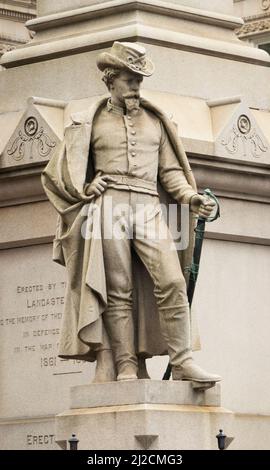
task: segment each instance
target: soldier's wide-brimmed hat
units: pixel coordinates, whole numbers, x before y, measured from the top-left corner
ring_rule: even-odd
[[[97,59],[97,64],[98,68],[102,71],[109,67],[116,68],[122,70],[128,70],[140,75],[147,76],[151,76],[154,71],[154,65],[150,59],[146,57],[146,52],[144,48],[135,43],[123,42],[115,41],[112,47],[110,52],[104,52],[99,55]]]

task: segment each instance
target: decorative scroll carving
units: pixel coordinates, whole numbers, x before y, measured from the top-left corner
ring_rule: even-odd
[[[256,21],[249,22],[244,24],[240,29],[236,30],[236,34],[241,38],[252,34],[253,35],[267,31],[270,31],[270,18],[267,18]]]
[[[227,152],[233,155],[239,152],[245,157],[250,154],[254,157],[258,158],[269,149],[263,141],[262,137],[258,133],[256,128],[252,128],[250,120],[247,115],[240,115],[237,121],[237,125],[234,125],[225,138],[221,140],[221,144],[226,148]]]
[[[16,47],[15,45],[13,46],[14,45],[4,44],[0,44],[0,56],[5,53],[15,49]]]
[[[23,159],[25,155],[27,149],[29,154],[29,158],[31,161],[34,157],[34,147],[39,157],[47,157],[55,146],[56,146],[56,142],[51,139],[49,135],[45,133],[44,128],[39,126],[38,120],[35,117],[31,116],[25,120],[24,125],[24,133],[21,129],[18,133],[18,138],[17,136],[8,150],[7,148],[7,154],[13,158],[14,160],[19,161]]]

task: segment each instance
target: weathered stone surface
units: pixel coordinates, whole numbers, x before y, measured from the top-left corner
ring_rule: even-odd
[[[62,441],[67,440],[71,433],[75,433],[80,442],[79,449],[159,449],[216,449],[216,429],[224,427],[229,434],[233,433],[233,414],[227,410],[218,406],[220,395],[220,388],[216,387],[203,393],[192,391],[191,383],[141,380],[124,383],[92,384],[86,387],[74,387],[71,391],[71,409],[56,416],[56,440]]]
[[[38,13],[40,16],[58,12],[63,11],[67,11],[71,9],[81,8],[87,6],[105,3],[105,0],[59,0],[56,2],[53,0],[46,0],[46,2],[39,0],[37,3]],[[193,8],[197,8],[210,11],[214,11],[229,14],[233,14],[233,0],[228,0],[225,2],[220,2],[220,0],[171,0],[167,3],[173,4],[182,5]]]
[[[179,381],[145,380],[114,382],[103,384],[93,384],[71,387],[71,408],[90,408],[106,406],[115,406],[150,403],[155,404],[171,404],[211,406],[220,406],[220,385],[218,384],[214,387],[205,391],[194,391],[190,382]]]
[[[0,350],[1,360],[1,375],[6,379],[1,381],[1,409],[0,413],[2,418],[35,417],[52,415],[62,409],[64,403],[68,404],[68,388],[72,385],[86,383],[90,380],[91,374],[87,363],[74,361],[63,361],[57,358],[59,333],[64,302],[65,284],[65,271],[60,267],[51,263],[51,245],[44,245],[24,247],[13,250],[4,250],[0,251],[1,269],[0,279],[1,289]]]
[[[266,52],[238,40],[234,32],[235,28],[243,26],[243,20],[234,16],[225,15],[216,11],[209,12],[204,2],[195,2],[195,6],[205,5],[207,9],[200,9],[177,2],[170,3],[156,0],[149,2],[142,0],[138,2],[120,0],[116,2],[88,2],[87,6],[77,8],[80,4],[73,3],[73,10],[68,9],[40,17],[27,23],[28,27],[37,33],[30,46],[18,51],[12,51],[4,55],[1,64],[7,68],[71,54],[94,50],[111,44],[116,38],[122,40],[141,40],[146,42],[189,51],[209,54],[224,58],[265,65],[269,64],[269,57]]]
[[[0,422],[1,444],[1,450],[60,450],[58,445],[55,442],[55,432],[54,417],[50,417],[38,418],[1,419]]]

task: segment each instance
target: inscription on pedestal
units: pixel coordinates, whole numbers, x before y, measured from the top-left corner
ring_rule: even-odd
[[[11,340],[5,351],[16,363],[23,358],[30,361],[29,366],[37,366],[41,369],[50,369],[53,375],[74,374],[78,374],[82,373],[82,368],[85,362],[74,360],[65,360],[57,357],[59,342],[60,327],[64,305],[64,296],[66,285],[66,281],[59,281],[40,284],[17,285],[13,287],[13,297],[18,299],[19,311],[3,312],[7,314],[0,319],[0,326],[3,334],[9,336]],[[11,339],[16,338],[16,342]],[[75,371],[73,366],[77,366]]]
[[[1,371],[0,392],[1,396],[0,409],[0,416],[9,421],[14,430],[13,420],[24,418],[29,419],[39,417],[48,417],[61,412],[68,407],[69,399],[68,394],[71,386],[88,383],[90,379],[90,365],[83,361],[59,359],[58,351],[61,323],[65,300],[65,270],[51,261],[51,245],[34,246],[0,251],[1,272],[0,277],[0,341]],[[24,448],[51,448],[54,434],[53,420],[42,433],[41,423],[17,424],[17,433],[23,433]]]
[[[45,445],[45,446],[51,444],[51,446],[54,442],[54,434],[49,434],[51,435],[45,434],[34,435],[32,434],[28,434],[27,437],[27,445],[30,447],[40,446]]]

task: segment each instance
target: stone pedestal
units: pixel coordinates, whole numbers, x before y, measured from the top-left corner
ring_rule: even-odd
[[[194,391],[190,382],[138,380],[114,383],[84,385],[71,388],[71,394],[70,409],[56,416],[56,440],[62,448],[73,433],[79,438],[79,450],[118,450],[129,449],[133,450],[148,449],[154,450],[185,449],[217,449],[216,435],[219,429],[226,429],[227,435],[232,433],[233,414],[229,411],[220,407],[220,385],[204,391]]]

